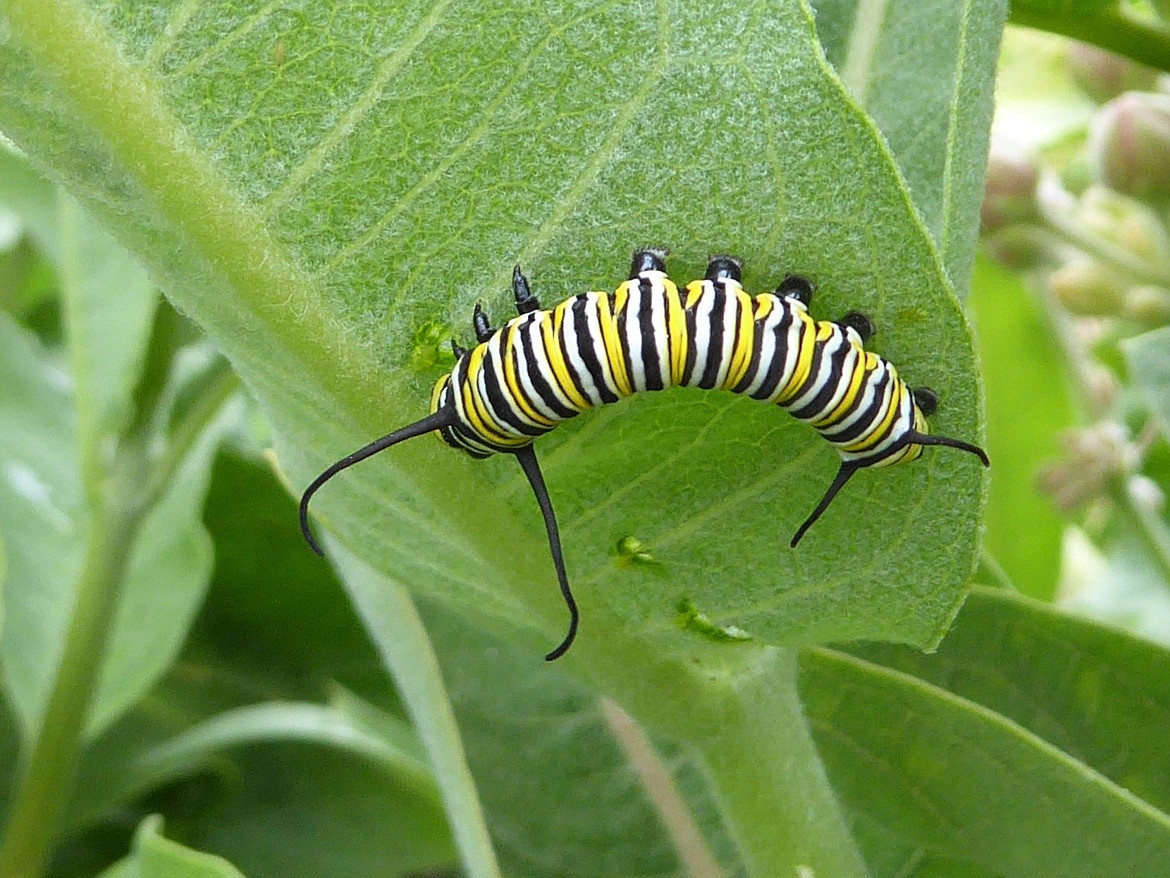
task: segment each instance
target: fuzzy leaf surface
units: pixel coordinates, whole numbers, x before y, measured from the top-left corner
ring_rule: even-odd
[[[276,425],[280,458],[295,484],[377,434],[420,416],[436,371],[408,368],[414,338],[433,321],[459,327],[479,297],[497,321],[506,317],[509,269],[522,260],[545,301],[622,279],[630,249],[646,241],[674,245],[676,278],[700,274],[706,253],[725,249],[746,258],[748,287],[759,290],[795,269],[819,281],[818,315],[864,309],[880,328],[880,348],[912,382],[933,385],[944,403],[934,429],[965,438],[979,437],[972,344],[935,249],[883,143],[823,61],[809,10],[796,1],[762,6],[557,7],[411,4],[323,9],[312,4],[247,11],[229,1],[196,7],[40,5],[9,4],[11,36],[1,49],[0,128],[74,190],[145,260],[173,300],[216,337]],[[927,644],[937,639],[953,612],[972,565],[983,485],[977,462],[959,453],[933,452],[919,466],[861,475],[796,552],[784,546],[836,467],[831,449],[782,414],[731,396],[678,391],[614,406],[566,426],[539,446],[564,531],[569,568],[587,611],[585,637],[622,630],[685,652],[688,638],[671,624],[677,601],[688,596],[716,624],[737,624],[762,641],[791,644],[860,636]],[[564,626],[535,508],[510,460],[476,464],[417,442],[345,476],[322,492],[318,513],[366,562],[495,624],[527,628],[548,644]],[[662,563],[652,570],[615,566],[610,546],[631,533]]]

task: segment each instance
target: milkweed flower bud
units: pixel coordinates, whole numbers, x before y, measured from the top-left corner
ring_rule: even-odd
[[[1075,42],[1070,45],[1068,53],[1068,66],[1074,80],[1083,91],[1096,101],[1103,103],[1125,92],[1152,90],[1156,85],[1157,71],[1116,54],[1085,43]]]
[[[992,258],[1002,265],[1015,271],[1046,270],[1061,263],[1068,256],[1069,248],[1060,246],[1050,233],[1036,225],[1021,223],[985,234],[983,242]]]
[[[1039,175],[1036,166],[1022,154],[994,148],[989,157],[983,199],[981,207],[981,226],[986,231],[994,231],[1012,223],[1031,218],[1036,215],[1035,190]]]
[[[1130,288],[1125,295],[1124,313],[1126,317],[1148,326],[1155,327],[1170,323],[1170,289],[1154,285],[1141,285]]]
[[[1072,314],[1079,316],[1110,316],[1118,314],[1123,307],[1125,286],[1120,277],[1097,262],[1086,258],[1081,258],[1066,263],[1049,275],[1047,283],[1050,293]]]
[[[1165,198],[1170,196],[1170,95],[1135,92],[1128,92],[1106,104],[1093,122],[1090,138],[1090,150],[1098,178],[1104,183],[1120,192],[1140,198]]]
[[[1116,244],[1146,263],[1157,266],[1170,266],[1170,241],[1164,224],[1155,211],[1143,202],[1100,185],[1093,185],[1081,197],[1073,214],[1078,224],[1093,235]]]
[[[1103,421],[1087,427],[1066,432],[1061,438],[1066,452],[1063,460],[1046,464],[1039,474],[1039,486],[1064,511],[1071,512],[1108,492],[1111,484],[1131,471],[1140,457],[1125,428],[1117,422]]]
[[[1126,493],[1133,504],[1146,511],[1155,514],[1160,514],[1165,506],[1165,494],[1157,483],[1148,477],[1140,474],[1131,476],[1126,483]]]

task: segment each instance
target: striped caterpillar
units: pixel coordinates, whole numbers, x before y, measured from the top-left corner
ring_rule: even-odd
[[[372,442],[327,468],[306,489],[300,500],[300,528],[313,550],[322,553],[308,525],[308,504],[315,492],[337,473],[402,441],[436,430],[444,443],[481,459],[496,453],[514,454],[527,478],[541,510],[560,589],[570,615],[567,636],[545,659],[553,661],[566,653],[576,637],[580,614],[567,577],[556,519],[532,442],[582,411],[641,392],[684,386],[726,390],[781,407],[813,427],[839,451],[840,467],[825,494],[791,539],[793,548],[860,468],[887,466],[920,458],[926,445],[948,446],[971,453],[989,466],[986,452],[971,443],[928,433],[926,418],[937,410],[937,396],[928,388],[909,389],[890,362],[863,347],[874,331],[868,317],[852,311],[837,321],[816,321],[807,314],[814,286],[804,277],[789,274],[773,292],[750,296],[741,288],[741,260],[723,254],[710,258],[704,278],[679,289],[665,274],[665,250],[645,249],[634,252],[630,278],[612,293],[587,292],[542,310],[518,264],[512,275],[517,317],[495,330],[477,303],[472,320],[478,343],[470,352],[451,341],[457,364],[434,385],[430,415]]]

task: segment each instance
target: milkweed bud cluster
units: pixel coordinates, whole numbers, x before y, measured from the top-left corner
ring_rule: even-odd
[[[1117,324],[1119,335],[1170,324],[1170,91],[1155,71],[1095,48],[1075,44],[1069,51],[1068,68],[1083,91],[1100,104],[1079,139],[1066,137],[1050,150],[1028,155],[992,144],[981,214],[983,237],[991,255],[1011,269],[1025,273],[1049,294],[1053,303],[1073,318],[1105,319]]]
[[[1112,483],[1126,480],[1133,481],[1132,471],[1140,463],[1141,453],[1124,426],[1112,421],[1102,421],[1087,427],[1067,432],[1061,439],[1067,456],[1060,461],[1045,465],[1039,476],[1040,486],[1063,511],[1072,512],[1109,493]]]
[[[1090,424],[1062,437],[1063,458],[1042,468],[1038,485],[1065,513],[1084,512],[1087,523],[1122,505],[1159,514],[1166,502],[1161,487],[1141,472],[1150,443],[1162,429],[1151,419],[1141,428],[1118,343],[1126,337],[1170,324],[1170,81],[1162,74],[1096,48],[1073,44],[1068,51],[1068,71],[1091,103],[1078,96],[1048,109],[1055,116],[1063,105],[1069,121],[1047,146],[1025,153],[1008,151],[1000,142],[993,143],[981,213],[983,239],[989,253],[1040,291]]]

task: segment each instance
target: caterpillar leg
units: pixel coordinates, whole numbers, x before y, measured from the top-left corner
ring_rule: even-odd
[[[521,315],[535,311],[540,309],[539,299],[532,294],[528,280],[521,271],[520,264],[515,264],[512,283],[517,312]]]
[[[810,280],[800,275],[788,274],[775,289],[775,295],[782,297],[789,297],[801,302],[807,307],[811,302],[815,288]]]
[[[856,311],[850,311],[838,320],[837,324],[843,327],[850,327],[854,329],[860,337],[863,343],[867,342],[875,332],[875,328],[871,320],[863,313]]]
[[[457,360],[462,358],[467,353],[467,349],[463,347],[453,338],[450,341],[451,349],[453,354]]]
[[[666,272],[665,259],[670,251],[665,249],[653,248],[638,249],[633,254],[630,272],[630,280],[637,279],[641,273],[648,271],[655,271]]]
[[[532,446],[528,445],[513,453],[520,464],[535,495],[544,520],[550,548],[562,595],[569,612],[569,626],[566,635],[560,644],[545,656],[546,661],[552,661],[564,655],[572,644],[576,636],[579,620],[579,611],[567,578],[557,523],[541,470]]]
[[[482,343],[488,340],[494,332],[490,325],[487,317],[480,304],[477,302],[474,307],[472,322],[474,331],[478,342]]]

